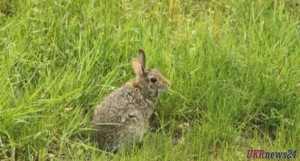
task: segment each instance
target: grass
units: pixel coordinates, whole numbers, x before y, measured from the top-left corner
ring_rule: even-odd
[[[125,0],[95,1],[73,0],[54,1],[41,0],[21,1],[2,0],[0,4],[0,124],[0,160],[190,160],[247,160],[247,149],[262,149],[270,152],[275,151],[300,150],[300,99],[299,95],[300,85],[300,46],[299,3],[295,0],[255,0],[233,1],[228,0],[186,1],[171,0],[167,1],[129,1]],[[95,107],[109,92],[135,77],[129,64],[132,58],[137,56],[137,51],[140,47],[146,50],[148,66],[159,68],[164,75],[171,80],[172,86],[170,91],[161,95],[156,110],[158,126],[157,132],[147,132],[143,149],[135,150],[131,153],[121,152],[112,156],[96,148],[91,120]]]

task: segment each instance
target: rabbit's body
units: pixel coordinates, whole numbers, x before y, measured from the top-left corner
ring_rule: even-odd
[[[116,90],[107,97],[97,108],[93,122],[100,124],[95,126],[98,130],[96,137],[100,148],[105,149],[109,151],[114,151],[117,149],[119,149],[124,139],[129,139],[126,140],[135,143],[141,143],[144,134],[148,125],[149,119],[152,114],[154,109],[154,105],[157,98],[153,99],[147,99],[140,88],[136,88],[129,84],[128,84]]]
[[[137,80],[128,83],[114,91],[104,99],[100,105],[96,109],[93,120],[96,130],[96,138],[100,148],[112,152],[114,152],[122,146],[130,147],[136,144],[142,143],[144,133],[147,129],[151,115],[153,114],[154,109],[158,96],[158,92],[166,90],[170,83],[160,74],[158,70],[144,70],[145,58],[141,58],[141,50],[140,53],[140,60],[133,60],[133,68],[137,76]],[[150,81],[150,77],[157,79],[154,82]]]

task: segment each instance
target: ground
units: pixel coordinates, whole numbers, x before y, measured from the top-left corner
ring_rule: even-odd
[[[15,1],[3,0],[0,3],[0,130],[0,160],[158,160],[247,160],[247,150],[263,150],[267,152],[287,152],[295,149],[299,160],[300,140],[300,99],[299,95],[300,87],[300,48],[299,3],[295,0],[243,0],[239,1],[221,0],[194,0],[188,1],[166,0],[162,1],[152,0],[137,1],[125,0],[120,1],[48,0]],[[160,96],[150,129],[146,134],[143,148],[128,153],[121,151],[113,156],[96,148],[91,119],[95,108],[112,90],[133,79],[134,75],[129,61],[136,56],[139,48],[143,48],[146,52],[148,66],[159,69],[171,82],[171,89]]]

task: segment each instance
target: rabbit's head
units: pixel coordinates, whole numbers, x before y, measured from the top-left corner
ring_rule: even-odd
[[[157,95],[159,92],[163,92],[167,90],[170,85],[170,82],[161,74],[159,70],[155,69],[149,69],[151,70],[146,69],[146,61],[145,52],[141,49],[139,49],[139,58],[134,58],[132,61],[132,67],[136,75],[137,79],[134,85],[142,89],[144,92],[153,96]]]

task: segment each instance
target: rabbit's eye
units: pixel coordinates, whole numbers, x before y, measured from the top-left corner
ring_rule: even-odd
[[[150,82],[155,83],[157,80],[157,78],[153,77],[151,77],[150,80]]]

